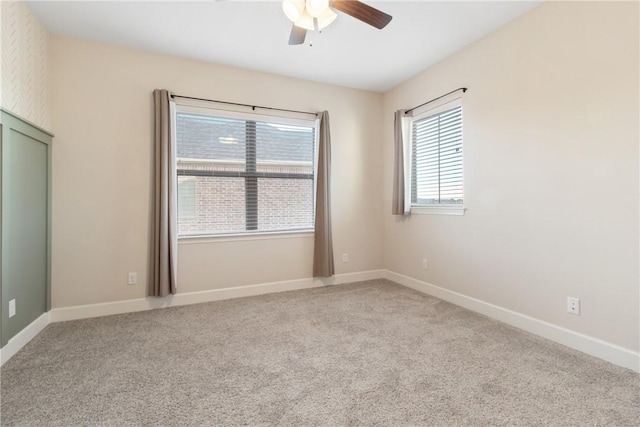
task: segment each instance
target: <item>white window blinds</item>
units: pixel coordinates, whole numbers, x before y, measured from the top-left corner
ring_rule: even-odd
[[[463,151],[462,128],[462,107],[459,102],[441,109],[437,112],[431,111],[414,118],[412,125],[412,206],[459,205],[463,204]]]

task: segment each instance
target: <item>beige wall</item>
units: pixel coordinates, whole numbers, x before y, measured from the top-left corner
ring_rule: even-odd
[[[53,131],[56,135],[53,153],[53,308],[144,297],[147,272],[152,130],[152,92],[154,88],[165,88],[179,94],[237,102],[310,111],[329,110],[331,118],[333,160],[333,184],[334,246],[337,274],[382,268],[381,155],[381,95],[372,93],[238,69],[54,36],[52,42]],[[179,292],[185,292],[311,277],[313,237],[181,244],[179,248]],[[128,271],[137,271],[139,285],[127,286]],[[341,263],[342,252],[349,252],[349,264]]]
[[[49,34],[32,13],[23,1],[0,1],[0,105],[15,114],[47,130],[51,130],[51,111],[49,73]]]
[[[638,3],[553,2],[544,4],[384,95],[384,261],[388,269],[637,351],[639,347],[639,99],[639,44]],[[465,204],[468,209],[465,216],[413,215],[405,221],[390,215],[392,171],[392,111],[410,107],[462,85],[470,89],[464,97]],[[576,316],[566,313],[566,296],[580,297],[583,315]],[[421,258],[429,258],[430,270],[421,270]]]

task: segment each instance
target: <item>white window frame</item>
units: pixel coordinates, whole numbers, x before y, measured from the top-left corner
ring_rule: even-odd
[[[173,121],[175,131],[176,121],[174,116],[181,112],[209,115],[216,117],[225,117],[233,119],[258,121],[284,125],[313,127],[315,131],[314,147],[313,190],[313,204],[312,217],[315,218],[316,198],[319,128],[319,120],[315,114],[268,110],[257,107],[259,109],[239,105],[181,98],[176,98]],[[256,240],[286,238],[296,238],[313,236],[315,232],[315,220],[311,227],[302,229],[268,230],[252,230],[182,235],[178,234],[178,240],[187,243],[221,242],[239,240]],[[172,142],[177,153],[177,143],[176,132],[174,132]],[[176,155],[176,172],[178,159]]]
[[[442,113],[452,108],[459,106],[462,108],[462,130],[463,134],[462,143],[464,148],[464,109],[462,101],[462,95],[456,94],[418,108],[413,111],[410,129],[410,135],[408,143],[408,147],[411,159],[413,156],[413,122],[419,120]],[[440,204],[436,205],[420,204],[414,204],[411,198],[413,188],[410,188],[409,196],[411,201],[411,214],[428,214],[451,215],[464,215],[466,211],[465,179],[466,175],[465,170],[465,153],[463,148],[462,163],[463,177],[462,175],[463,189],[462,204]],[[407,178],[411,187],[413,184],[413,171],[412,168]]]

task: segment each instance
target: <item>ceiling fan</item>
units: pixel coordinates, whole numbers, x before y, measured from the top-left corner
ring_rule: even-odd
[[[337,15],[333,9],[349,15],[378,29],[383,29],[391,20],[393,17],[385,13],[357,0],[283,0],[283,9],[285,14],[293,23],[288,45],[299,45],[304,43],[307,31],[321,30],[329,25],[336,19]]]

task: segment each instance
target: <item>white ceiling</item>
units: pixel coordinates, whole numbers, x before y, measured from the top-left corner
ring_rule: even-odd
[[[283,13],[280,1],[219,1],[28,1],[28,5],[45,27],[52,33],[179,56],[199,60],[372,91],[383,92],[535,7],[542,1],[364,1],[394,17],[384,30],[378,30],[340,12],[336,21],[321,33],[308,33],[306,45],[292,46],[287,45],[291,25]]]

